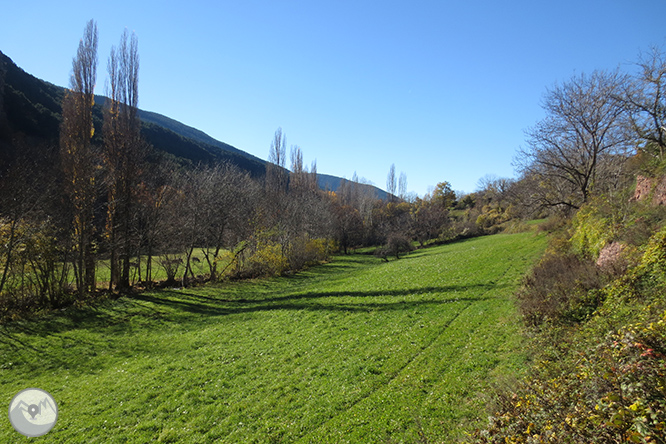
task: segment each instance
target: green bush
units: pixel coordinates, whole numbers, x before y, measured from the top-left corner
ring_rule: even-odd
[[[589,205],[580,209],[573,219],[572,224],[573,233],[570,240],[572,247],[574,251],[587,257],[597,258],[601,250],[607,243],[611,241],[616,234],[609,219],[600,213],[595,205]]]
[[[313,265],[328,259],[333,248],[331,241],[321,238],[311,239],[309,236],[305,235],[297,238],[290,243],[287,252],[287,256],[289,263],[290,270],[299,270],[306,266]]]
[[[282,252],[282,246],[273,242],[264,242],[262,241],[257,243],[252,252],[246,260],[244,264],[244,272],[248,277],[271,276],[275,276],[283,274],[289,267],[289,262]]]

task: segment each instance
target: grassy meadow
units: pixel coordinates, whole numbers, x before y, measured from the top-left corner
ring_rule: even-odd
[[[532,233],[483,237],[417,251],[402,259],[386,263],[370,255],[340,256],[329,263],[289,277],[142,293],[101,303],[91,308],[73,308],[41,318],[0,325],[0,398],[7,408],[13,396],[22,389],[35,386],[51,393],[59,405],[59,419],[52,432],[33,442],[85,443],[206,442],[246,443],[295,442],[301,443],[448,442],[464,436],[464,431],[486,422],[485,404],[490,386],[520,372],[527,359],[512,294],[526,271],[545,249],[545,237]],[[12,429],[6,414],[0,418],[0,442],[29,442]]]

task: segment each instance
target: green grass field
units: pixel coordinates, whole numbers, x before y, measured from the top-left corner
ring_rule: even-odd
[[[38,387],[51,392],[59,405],[59,419],[53,430],[43,438],[32,438],[36,442],[86,443],[161,442],[194,443],[296,442],[307,443],[425,442],[449,442],[486,419],[486,397],[491,384],[521,370],[526,360],[512,294],[524,273],[545,248],[545,238],[531,233],[483,237],[415,252],[401,260],[387,263],[366,254],[335,258],[333,262],[290,277],[140,294],[84,309],[73,309],[38,320],[17,322],[0,327],[0,399],[7,410],[12,397],[23,388]],[[29,442],[13,430],[5,413],[0,419],[0,442]]]

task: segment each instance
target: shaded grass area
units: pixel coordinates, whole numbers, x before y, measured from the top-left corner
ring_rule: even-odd
[[[387,263],[368,255],[347,256],[290,277],[145,293],[83,309],[70,309],[44,318],[0,326],[0,397],[7,405],[16,393],[26,387],[40,387],[52,393],[61,409],[57,425],[45,438],[50,442],[386,442],[451,441],[485,417],[483,393],[493,381],[519,371],[525,362],[512,294],[528,266],[540,255],[545,245],[544,237],[526,233],[478,238],[415,252],[403,259]],[[28,441],[12,429],[6,416],[0,419],[0,440],[10,442]]]

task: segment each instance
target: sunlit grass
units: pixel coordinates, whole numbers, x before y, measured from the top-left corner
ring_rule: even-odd
[[[368,255],[338,257],[333,262],[287,278],[241,282],[192,289],[148,292],[83,310],[70,309],[60,314],[0,327],[0,397],[8,405],[15,393],[28,386],[48,390],[61,408],[57,425],[46,437],[49,442],[232,442],[417,442],[423,434],[431,441],[448,442],[485,417],[483,394],[494,380],[519,371],[525,362],[512,295],[521,276],[544,248],[544,238],[525,233],[480,238],[415,252],[403,259],[387,263]],[[7,442],[28,441],[12,429],[6,416],[0,420],[0,440]]]

